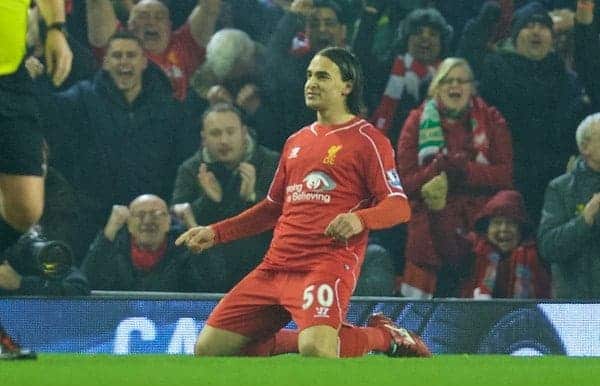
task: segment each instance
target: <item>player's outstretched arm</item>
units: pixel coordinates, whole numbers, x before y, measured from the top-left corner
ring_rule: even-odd
[[[215,245],[215,233],[211,226],[198,226],[190,229],[178,237],[174,244],[179,245],[184,245],[194,252],[199,253],[210,248]]]

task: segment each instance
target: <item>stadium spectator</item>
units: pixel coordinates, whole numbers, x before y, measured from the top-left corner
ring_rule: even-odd
[[[306,70],[305,104],[317,112],[317,121],[291,136],[286,143],[274,178],[266,198],[241,214],[208,226],[192,228],[177,239],[176,244],[184,244],[194,251],[202,251],[213,246],[256,234],[275,227],[274,237],[262,263],[229,292],[212,312],[198,338],[195,348],[195,355],[236,355],[244,352],[259,355],[268,355],[280,349],[275,334],[291,320],[295,321],[300,332],[291,338],[301,355],[319,357],[360,356],[372,350],[386,352],[390,355],[431,355],[420,338],[396,327],[391,320],[381,316],[371,318],[371,327],[342,327],[363,258],[369,229],[384,228],[410,219],[410,210],[394,165],[393,151],[389,143],[380,132],[358,116],[362,102],[362,75],[358,60],[344,48],[326,48],[315,55]],[[270,345],[268,350],[259,349]]]
[[[149,64],[144,56],[139,39],[128,32],[119,32],[110,40],[102,71],[98,71],[93,79],[79,82],[66,91],[56,94],[48,101],[47,106],[53,129],[47,129],[48,141],[54,155],[54,166],[61,171],[77,192],[79,204],[87,226],[81,230],[80,237],[90,243],[104,224],[113,204],[125,204],[144,192],[167,197],[171,192],[177,166],[186,155],[179,152],[185,136],[180,132],[182,116],[180,106],[170,94],[168,80],[158,68]]]
[[[461,297],[480,299],[503,298],[550,298],[551,294],[550,286],[551,278],[549,266],[539,258],[535,238],[534,229],[527,216],[521,194],[513,190],[502,190],[492,197],[475,217],[475,225],[473,231],[463,228],[457,228],[450,230],[444,224],[447,219],[443,210],[430,212],[431,233],[436,252],[447,260],[459,260],[467,256],[465,277],[461,281]]]
[[[600,297],[600,262],[597,257],[600,252],[598,212],[600,208],[600,113],[595,113],[585,118],[578,127],[575,134],[580,153],[574,169],[554,179],[548,184],[538,234],[538,240],[541,256],[552,264],[552,268],[555,297],[561,299],[594,299]]]
[[[280,152],[288,136],[299,128],[310,123],[314,120],[314,113],[304,105],[302,93],[306,69],[313,55],[321,49],[330,46],[344,47],[346,43],[346,27],[343,23],[341,7],[333,0],[294,0],[279,22],[272,36],[267,48],[266,57],[265,106],[268,110],[271,123],[266,125],[270,129],[261,139],[263,145]]]
[[[392,60],[391,71],[387,80],[387,84],[376,109],[372,114],[371,121],[377,127],[385,132],[393,143],[397,141],[400,130],[410,111],[419,105],[425,98],[426,85],[430,82],[441,60],[447,56],[452,35],[452,29],[439,12],[431,7],[424,9],[417,9],[408,14],[401,24],[399,31],[397,54]],[[388,61],[382,69],[373,69],[373,75],[390,72],[390,64]]]
[[[233,103],[243,111],[246,122],[257,131],[258,135],[269,136],[270,132],[262,133],[262,129],[269,124],[262,101],[264,75],[265,55],[265,48],[250,38],[248,34],[238,29],[222,29],[215,33],[211,38],[207,46],[205,63],[194,73],[191,82],[191,86],[202,100],[200,106],[212,105],[221,102]]]
[[[208,108],[203,115],[201,134],[203,147],[180,166],[178,171],[171,202],[177,204],[189,202],[195,218],[204,226],[238,214],[265,198],[277,166],[279,155],[275,152],[257,144],[242,121],[241,112],[229,103],[217,103]],[[209,292],[227,292],[248,273],[257,266],[268,247],[272,236],[270,231],[253,237],[218,246],[206,252],[206,256],[199,260],[206,278],[202,283],[213,283],[203,290]]]
[[[183,248],[174,245],[175,238],[181,233],[181,229],[171,223],[171,218],[166,203],[156,195],[145,194],[135,198],[128,206],[114,205],[110,216],[104,228],[97,236],[83,262],[82,269],[88,278],[92,289],[103,290],[146,291],[166,291],[175,292],[194,291],[202,283],[197,283],[191,263],[192,256]]]
[[[598,33],[598,16],[594,17],[594,10],[595,2],[588,0],[578,0],[575,16],[574,37],[574,43],[575,47],[574,52],[575,69],[581,78],[587,93],[591,99],[593,111],[600,111],[600,78],[597,73],[600,66],[600,37]]]
[[[569,158],[576,150],[572,134],[578,120],[583,113],[582,90],[559,56],[553,50],[553,22],[546,9],[537,1],[526,4],[514,13],[511,30],[511,40],[514,46],[495,52],[488,47],[464,42],[462,47],[471,47],[470,51],[463,54],[473,64],[483,63],[483,68],[474,68],[479,78],[479,89],[481,96],[503,114],[511,131],[514,150],[514,187],[523,194],[527,211],[534,224],[538,224],[543,200],[544,188],[551,179],[563,173]],[[465,34],[461,39],[483,41],[477,35]]]
[[[32,229],[23,235],[16,244],[8,248],[4,253],[3,262],[0,266],[0,296],[26,295],[45,296],[79,296],[89,294],[89,286],[87,280],[81,271],[75,265],[72,253],[68,245],[56,240],[46,240],[36,229]]]
[[[0,147],[2,151],[0,157],[0,254],[17,241],[22,233],[38,221],[43,212],[44,194],[43,160],[42,147],[43,138],[40,132],[39,107],[36,101],[35,88],[23,64],[26,48],[26,37],[28,1],[6,0],[0,8]],[[72,53],[69,47],[62,28],[65,20],[63,0],[39,0],[37,3],[47,27],[45,46],[45,55],[48,62],[47,71],[54,85],[59,86],[69,74],[72,61]],[[0,359],[9,358],[34,358],[35,354],[19,346],[0,325]]]
[[[398,167],[406,192],[410,198],[413,215],[408,225],[408,235],[405,253],[406,260],[401,291],[403,296],[423,298],[457,296],[457,284],[466,267],[464,256],[456,260],[446,260],[435,252],[430,235],[430,211],[444,208],[444,215],[450,223],[467,224],[471,230],[475,216],[494,193],[512,186],[512,146],[505,120],[499,112],[475,95],[473,74],[467,62],[460,58],[447,58],[441,64],[429,87],[429,98],[418,108],[411,112],[400,134],[397,153]],[[453,227],[445,233],[451,235]]]
[[[206,44],[213,33],[220,8],[221,0],[198,0],[198,4],[191,12],[185,24],[176,31],[172,31],[172,24],[168,7],[159,0],[143,0],[138,2],[132,7],[129,17],[127,28],[141,40],[148,59],[160,67],[171,81],[174,96],[180,100],[185,99],[190,77],[199,65],[203,62]],[[91,46],[101,50],[106,47],[110,38],[120,27],[114,8],[110,0],[87,0],[88,37]]]

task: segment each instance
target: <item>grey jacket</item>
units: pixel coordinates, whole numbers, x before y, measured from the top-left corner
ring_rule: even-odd
[[[591,226],[586,224],[581,213],[586,204],[595,193],[600,192],[600,173],[589,169],[583,159],[578,159],[575,169],[552,180],[547,187],[540,225],[538,231],[538,244],[541,255],[548,261],[552,263],[554,294],[555,298],[586,299],[600,298],[600,218]]]

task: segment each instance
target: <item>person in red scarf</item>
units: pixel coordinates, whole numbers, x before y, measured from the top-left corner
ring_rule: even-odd
[[[114,205],[106,225],[93,242],[82,264],[82,269],[88,278],[91,288],[108,290],[151,291],[162,291],[181,292],[195,290],[195,277],[190,256],[185,249],[174,246],[174,239],[183,231],[171,225],[171,218],[165,201],[156,195],[144,194],[134,199],[129,206]]]
[[[476,217],[474,229],[467,233],[461,229],[457,229],[448,237],[441,221],[432,221],[432,237],[437,251],[451,259],[459,259],[467,257],[470,268],[469,274],[461,286],[461,297],[480,299],[503,298],[551,298],[551,276],[548,264],[539,257],[532,225],[526,212],[522,195],[515,190],[502,190],[491,198]],[[443,212],[433,212],[430,217],[443,216]]]
[[[401,290],[402,296],[422,298],[458,296],[460,291],[457,285],[458,279],[467,274],[468,265],[465,257],[461,256],[451,259],[437,253],[432,242],[430,233],[431,211],[443,210],[439,217],[443,218],[449,236],[456,227],[464,226],[471,230],[476,215],[490,198],[498,191],[512,187],[512,147],[510,135],[503,117],[498,111],[476,95],[471,68],[463,58],[447,58],[441,64],[429,87],[428,97],[420,107],[411,112],[402,129],[398,143],[397,160],[398,168],[405,190],[409,197],[413,215],[408,225],[408,236],[405,251],[405,265]]]
[[[451,27],[439,11],[433,8],[414,10],[406,16],[399,29],[398,53],[394,58],[387,83],[378,105],[373,112],[370,120],[375,126],[383,131],[394,144],[397,139],[399,127],[406,118],[411,110],[418,106],[425,98],[424,92],[427,84],[433,77],[442,59],[448,55],[449,47],[453,32]],[[379,76],[377,71],[369,75]]]

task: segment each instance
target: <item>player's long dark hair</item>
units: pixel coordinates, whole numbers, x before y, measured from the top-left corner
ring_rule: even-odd
[[[364,86],[362,68],[359,60],[350,52],[344,48],[336,47],[328,47],[318,52],[317,55],[326,57],[335,63],[339,68],[343,81],[350,81],[352,84],[352,91],[346,96],[346,104],[348,109],[352,114],[359,115],[364,115],[366,108],[363,99],[363,88]]]

